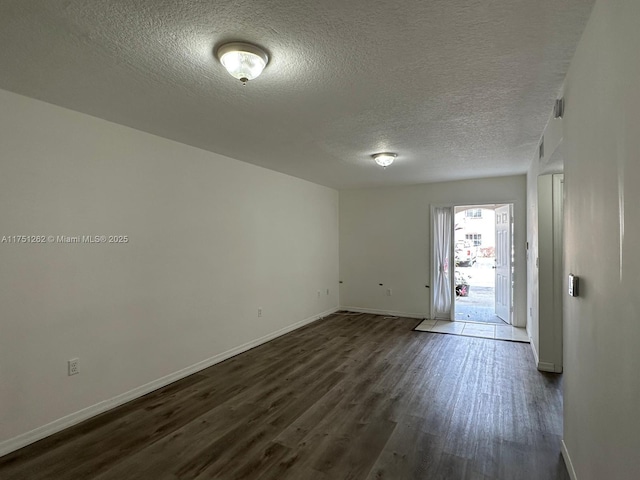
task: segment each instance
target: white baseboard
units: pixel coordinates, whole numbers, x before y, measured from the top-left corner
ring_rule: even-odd
[[[561,372],[557,372],[557,368],[555,364],[548,362],[543,362],[539,361],[538,363],[537,361],[537,369],[540,371],[555,373],[559,373]]]
[[[564,439],[561,442],[561,451],[571,480],[577,480],[577,476],[566,445]]]
[[[359,307],[345,306],[340,306],[340,310],[344,310],[361,313],[367,313],[381,315],[403,317],[422,319],[429,317],[424,313],[419,313],[405,312],[384,310],[372,309]]]
[[[562,373],[563,370],[562,367],[550,362],[546,362],[540,361],[536,348],[533,342],[530,337],[530,343],[533,353],[536,366],[539,371],[549,372],[554,373]]]
[[[539,361],[539,358],[537,350],[532,338],[529,335],[530,340],[530,344],[534,357],[535,364],[538,365]]]
[[[339,310],[338,308],[333,308],[293,324],[229,350],[136,388],[73,413],[30,431],[4,441],[0,443],[0,457],[74,425],[119,406],[202,370],[260,345],[327,316]]]
[[[530,344],[533,353],[536,366],[539,371],[549,372],[554,373],[562,373],[563,369],[562,367],[550,362],[544,362],[540,360],[536,347],[529,334]]]

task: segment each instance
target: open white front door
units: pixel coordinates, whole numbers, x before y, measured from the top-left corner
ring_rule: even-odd
[[[507,205],[496,208],[495,212],[496,232],[496,244],[495,259],[496,263],[495,278],[495,311],[496,315],[507,323],[512,324],[511,308],[512,300],[512,235],[511,231],[512,219],[512,205]]]

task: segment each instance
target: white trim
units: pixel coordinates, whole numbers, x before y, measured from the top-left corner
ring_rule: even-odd
[[[531,336],[528,331],[530,342],[531,348],[534,356],[534,360],[536,365],[538,365],[539,361],[539,358],[538,353],[536,349],[536,345],[535,345]]]
[[[547,362],[542,362],[540,361],[536,347],[530,335],[529,336],[530,344],[534,356],[534,360],[536,365],[536,368],[540,371],[555,373],[562,373],[563,370],[561,365],[559,366],[553,363]]]
[[[566,445],[564,439],[562,439],[561,444],[561,452],[565,462],[571,480],[577,480],[577,476]]]
[[[553,363],[547,362],[537,362],[537,369],[540,371],[555,373],[560,373],[561,373],[561,369],[559,372],[557,370],[558,367]]]
[[[95,416],[168,385],[174,382],[260,345],[334,313],[340,309],[336,307],[320,313],[229,350],[141,386],[73,413],[30,431],[4,441],[0,443],[0,457]]]
[[[341,306],[339,310],[343,310],[350,311],[360,313],[365,313],[382,315],[412,318],[425,319],[429,317],[424,313],[417,313],[405,312],[382,310],[365,308],[348,306]]]

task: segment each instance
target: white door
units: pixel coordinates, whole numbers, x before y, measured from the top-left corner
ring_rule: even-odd
[[[512,239],[511,228],[512,222],[511,205],[506,205],[496,208],[496,244],[495,259],[496,263],[495,278],[495,311],[496,315],[507,323],[512,324],[511,312],[512,282],[511,276],[512,268]]]

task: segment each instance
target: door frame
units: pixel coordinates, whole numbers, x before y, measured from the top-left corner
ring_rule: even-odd
[[[461,207],[480,208],[486,205],[511,205],[511,242],[514,253],[511,257],[511,270],[510,274],[511,278],[510,319],[510,325],[514,326],[516,306],[515,264],[516,258],[515,250],[516,246],[515,241],[516,220],[515,217],[517,201],[512,199],[508,200],[476,202],[456,202],[445,204],[432,204],[432,213],[434,207],[448,207],[452,208],[452,240],[451,245],[450,258],[454,259],[454,254],[455,240],[454,236],[455,232],[455,207]],[[451,321],[455,321],[455,286],[454,275],[451,275],[452,300],[451,313]],[[433,243],[433,231],[431,237],[432,282],[435,277],[435,273],[433,267],[435,264],[435,251]],[[434,293],[432,288],[431,297],[431,315],[434,310]]]

